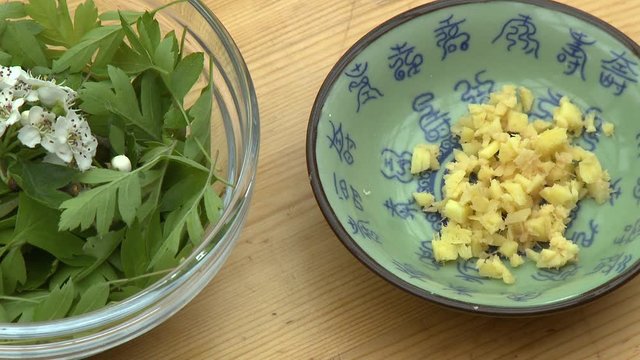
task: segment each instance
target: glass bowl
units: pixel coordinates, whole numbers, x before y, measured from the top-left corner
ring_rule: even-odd
[[[548,313],[581,305],[612,291],[640,272],[640,169],[637,162],[640,155],[640,123],[635,118],[640,109],[640,46],[609,24],[579,10],[552,1],[534,0],[446,0],[433,2],[397,16],[369,32],[342,57],[323,83],[310,117],[307,139],[307,162],[312,187],[322,211],[337,236],[355,256],[376,273],[406,291],[439,304],[474,313],[505,316],[519,316]],[[600,206],[590,199],[581,201],[564,235],[580,247],[579,260],[559,269],[538,268],[530,261],[512,271],[517,280],[512,286],[479,275],[474,259],[442,263],[434,259],[431,240],[443,225],[439,214],[422,212],[412,199],[412,192],[430,192],[440,201],[446,163],[453,160],[453,150],[460,146],[449,128],[468,111],[466,103],[481,103],[507,83],[530,88],[536,97],[530,117],[548,120],[562,97],[566,95],[586,113],[595,113],[598,132],[583,134],[578,143],[585,149],[594,151],[611,177],[611,199]],[[414,145],[427,142],[440,145],[440,169],[414,176],[409,172]],[[601,127],[605,121],[616,125],[613,137],[604,136]]]
[[[179,34],[183,28],[187,30],[184,49],[203,52],[205,56],[205,68],[200,80],[204,84],[212,71],[214,87],[212,120],[212,153],[217,155],[218,175],[232,185],[224,189],[224,210],[218,223],[208,225],[202,244],[172,272],[133,297],[94,312],[61,320],[28,324],[0,324],[0,358],[73,358],[86,357],[121,344],[150,330],[177,312],[201,291],[220,269],[236,242],[247,214],[256,172],[259,140],[259,119],[255,90],[242,56],[228,33],[218,19],[198,0],[174,4],[158,12],[156,16],[164,33],[174,30]],[[136,11],[151,10],[170,3],[170,0],[95,0],[96,5],[101,12],[118,9]],[[79,2],[69,0],[69,8],[73,9]],[[209,58],[214,68],[209,69]]]

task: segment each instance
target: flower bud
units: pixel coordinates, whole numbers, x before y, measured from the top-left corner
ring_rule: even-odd
[[[130,172],[131,170],[131,163],[128,157],[124,155],[117,155],[119,156],[115,156],[111,161],[111,164],[114,169],[124,172]]]

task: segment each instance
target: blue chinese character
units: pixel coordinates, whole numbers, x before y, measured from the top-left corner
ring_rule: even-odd
[[[453,285],[448,286],[450,287],[446,287],[443,289],[452,291],[456,294],[462,296],[472,297],[472,293],[474,293],[474,291],[470,289],[463,286]]]
[[[611,59],[606,60],[602,60],[600,78],[600,83],[603,87],[608,88],[614,87],[614,94],[617,96],[621,95],[627,87],[628,82],[637,83],[638,79],[638,74],[634,69],[638,64],[627,57],[626,51],[619,53],[612,51],[610,51],[613,56]]]
[[[522,293],[512,293],[506,296],[510,299],[517,302],[526,302],[526,301],[534,299],[538,297],[543,293],[540,292],[526,292]]]
[[[606,257],[601,259],[599,264],[592,271],[587,274],[601,273],[607,275],[613,272],[619,274],[623,272],[627,267],[633,258],[634,257],[630,254],[619,253],[610,257]]]
[[[628,244],[640,237],[640,218],[635,223],[625,226],[623,234],[615,239],[614,243],[618,245]]]
[[[396,45],[391,47],[392,55],[388,57],[389,62],[389,68],[394,69],[394,76],[396,80],[401,81],[405,79],[405,77],[410,77],[418,73],[423,62],[423,57],[420,53],[413,54],[415,47],[409,46],[406,41],[405,43]]]
[[[552,119],[553,113],[554,108],[558,107],[563,94],[559,92],[555,92],[549,88],[546,96],[540,97],[537,99],[537,103],[535,107],[530,114],[531,118],[546,119]]]
[[[445,158],[446,158],[452,153],[454,149],[461,149],[461,145],[458,137],[450,136],[444,139],[443,139],[440,145],[440,154],[438,158],[440,163],[443,163]]]
[[[437,271],[442,267],[441,263],[435,260],[433,253],[432,247],[432,243],[429,239],[428,241],[422,241],[419,249],[416,254],[421,262],[431,270]]]
[[[464,261],[457,261],[457,270],[459,274],[455,275],[455,276],[460,278],[468,282],[478,283],[482,284],[485,278],[479,275],[475,263],[476,261],[472,259],[468,259]]]
[[[453,14],[447,18],[439,22],[439,26],[434,32],[437,40],[436,45],[443,50],[443,54],[440,60],[444,60],[448,54],[453,53],[459,49],[466,52],[469,48],[470,35],[466,32],[460,32],[460,24],[464,23],[467,19],[457,20],[453,20]]]
[[[589,222],[589,233],[582,231],[578,232],[574,232],[569,238],[571,240],[575,243],[580,245],[584,247],[590,247],[595,239],[595,237],[598,233],[598,226],[592,218]]]
[[[509,19],[503,26],[499,34],[493,39],[492,43],[494,43],[503,37],[508,43],[507,50],[511,52],[511,48],[515,46],[519,43],[521,44],[521,49],[527,54],[533,54],[537,59],[540,45],[539,41],[534,37],[537,31],[537,29],[530,16],[521,14],[519,14],[519,17]]]
[[[620,184],[622,179],[623,178],[619,178],[610,183],[610,187],[611,189],[609,202],[611,206],[613,206],[615,202],[622,194],[622,189]]]
[[[636,200],[637,200],[637,204],[640,205],[640,177],[639,177],[634,188],[634,192],[633,195]]]
[[[495,83],[493,80],[483,80],[479,77],[487,71],[485,70],[481,70],[475,74],[473,85],[471,81],[464,79],[457,82],[454,87],[454,91],[463,91],[460,100],[469,103],[478,104],[486,102],[489,98],[489,94],[493,91]]]
[[[356,145],[355,141],[351,138],[349,134],[345,134],[342,129],[342,122],[337,126],[331,121],[329,121],[332,127],[331,136],[326,136],[329,140],[329,149],[335,149],[341,162],[345,162],[350,165],[354,163],[354,159],[353,157],[352,150],[356,149]]]
[[[533,279],[539,281],[564,281],[573,276],[576,275],[579,268],[579,266],[575,264],[569,264],[559,269],[540,269],[534,274],[532,276]]]
[[[394,202],[391,198],[385,201],[384,206],[390,212],[392,217],[398,217],[402,219],[411,219],[411,220],[415,218],[415,214],[420,210],[415,207],[415,201],[403,202]]]
[[[573,41],[565,45],[557,56],[558,63],[566,63],[566,68],[563,74],[572,75],[578,71],[583,81],[585,81],[585,68],[588,58],[587,54],[582,47],[595,44],[597,41],[587,41],[586,39],[587,35],[583,33],[569,29]]]
[[[382,165],[381,172],[384,177],[390,180],[397,180],[403,183],[408,183],[412,181],[413,177],[410,171],[411,163],[411,152],[406,151],[399,153],[391,149],[383,149],[381,154],[382,160]]]
[[[583,148],[590,151],[594,151],[598,143],[599,143],[600,137],[598,134],[601,130],[603,122],[602,115],[602,110],[597,107],[591,107],[584,112],[586,114],[594,113],[594,125],[596,129],[596,132],[588,132],[584,131],[581,136],[582,140],[584,141]]]
[[[377,243],[381,243],[379,236],[376,232],[370,229],[369,226],[370,222],[362,220],[357,220],[349,216],[348,219],[348,223],[351,227],[353,235],[360,235],[367,239],[377,242]]]
[[[407,263],[402,263],[396,260],[392,260],[394,264],[398,270],[408,275],[410,279],[416,279],[422,281],[426,279],[430,278],[430,276],[424,272],[416,268],[412,265]]]
[[[427,142],[434,143],[451,136],[450,127],[451,120],[448,112],[443,112],[435,107],[431,102],[434,100],[434,94],[430,92],[427,92],[416,97],[413,102],[413,111],[420,113],[419,124],[420,127],[423,131]]]
[[[334,171],[333,175],[334,185],[334,189],[336,194],[340,200],[352,200],[354,206],[357,210],[364,211],[362,203],[362,198],[358,190],[351,185],[349,185],[345,179],[339,179]]]
[[[419,174],[418,181],[418,186],[415,192],[421,192],[434,193],[434,186],[436,181],[435,179],[436,175],[435,172],[430,171],[428,172],[424,172]]]
[[[435,212],[425,212],[425,217],[427,221],[431,224],[432,228],[435,232],[437,232],[441,231],[442,227],[446,221],[439,213]]]
[[[353,90],[357,90],[357,105],[356,112],[360,111],[361,107],[371,100],[377,99],[383,97],[382,92],[372,86],[368,77],[366,74],[368,69],[368,62],[363,63],[356,63],[353,68],[345,73],[346,76],[353,79],[348,85],[349,92],[353,92]]]

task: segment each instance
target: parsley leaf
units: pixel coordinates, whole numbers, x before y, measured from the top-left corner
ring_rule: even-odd
[[[38,66],[49,67],[49,61],[45,53],[43,45],[37,40],[36,35],[40,33],[41,28],[38,24],[26,20],[8,22],[0,40],[0,47],[5,51],[12,55],[12,62],[15,64],[20,62],[22,66],[29,67],[34,67]]]
[[[59,319],[65,317],[71,308],[75,295],[74,285],[72,280],[69,280],[60,287],[54,288],[48,296],[39,304],[34,308],[33,321],[45,321]]]
[[[8,1],[0,4],[0,19],[11,19],[22,18],[26,16],[25,5],[23,2],[17,1]]]
[[[68,69],[72,72],[77,72],[83,70],[91,60],[96,51],[104,44],[108,44],[117,39],[121,32],[120,26],[104,26],[91,29],[85,34],[80,41],[65,51],[61,57],[53,61],[53,72],[58,73]]]
[[[40,35],[44,42],[51,45],[69,48],[78,43],[85,34],[99,25],[98,18],[98,12],[92,0],[88,0],[76,7],[76,11],[73,22],[68,8],[66,0],[57,0],[57,5],[55,0],[30,0],[25,7],[27,15],[44,27],[44,31]]]
[[[109,286],[106,282],[101,282],[93,285],[80,295],[80,299],[72,311],[70,315],[78,315],[96,310],[100,308],[105,306],[108,300],[110,291]]]
[[[153,119],[148,119],[143,117],[138,106],[137,96],[128,76],[122,70],[109,65],[108,70],[109,76],[112,82],[115,94],[112,98],[110,105],[111,111],[125,119],[137,128],[142,136],[149,140],[161,140],[160,128],[154,126]]]
[[[123,173],[101,169],[95,169],[87,172],[81,180],[86,183],[94,181],[92,177],[98,172],[107,175],[112,181],[82,192],[76,197],[65,201],[59,206],[63,210],[60,217],[59,230],[61,231],[74,229],[79,227],[83,231],[95,224],[98,235],[106,235],[115,217],[116,205],[118,205],[119,212],[125,222],[130,225],[137,210],[141,203],[140,184],[138,171],[133,171],[129,173]]]
[[[67,167],[41,162],[35,162],[19,160],[10,168],[12,176],[23,191],[24,191],[33,199],[50,208],[57,209],[61,203],[71,197],[68,193],[58,190],[69,184],[77,173],[77,170]]]
[[[0,264],[0,268],[2,271],[2,280],[5,294],[10,294],[14,292],[18,284],[25,284],[27,277],[27,273],[24,258],[20,248],[16,247],[9,251]]]

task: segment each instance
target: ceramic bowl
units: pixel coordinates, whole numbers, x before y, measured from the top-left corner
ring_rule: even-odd
[[[640,268],[640,168],[636,165],[640,155],[640,123],[636,118],[640,111],[640,47],[629,38],[605,22],[579,10],[555,2],[531,0],[495,1],[450,0],[430,3],[397,16],[371,31],[354,45],[333,68],[321,88],[312,111],[307,138],[307,159],[312,188],[326,219],[344,245],[371,270],[406,291],[443,305],[473,312],[498,315],[521,315],[547,313],[585,303],[613,290],[637,274]],[[564,94],[586,111],[597,113],[598,132],[578,139],[582,146],[595,152],[611,175],[612,199],[600,207],[591,200],[583,200],[564,234],[580,246],[579,262],[557,269],[538,269],[531,261],[513,271],[518,281],[512,285],[479,276],[473,260],[444,263],[435,262],[430,241],[443,224],[439,215],[423,213],[412,200],[412,191],[429,191],[441,200],[444,169],[416,177],[409,173],[412,148],[419,143],[441,144],[440,163],[452,161],[452,150],[458,146],[449,128],[467,111],[467,104],[483,102],[505,83],[529,87],[537,97],[531,114],[546,119]],[[610,139],[600,133],[603,120],[616,124],[615,135]]]

